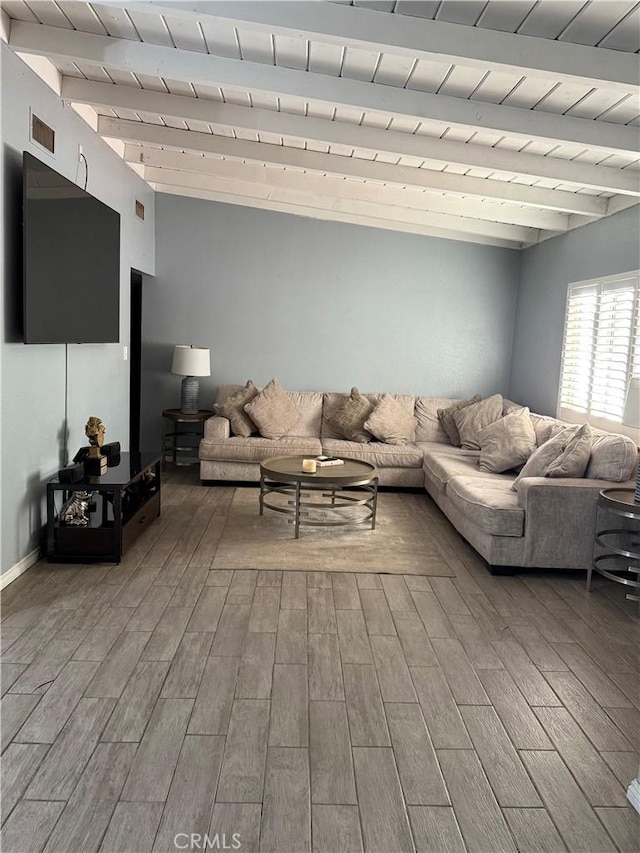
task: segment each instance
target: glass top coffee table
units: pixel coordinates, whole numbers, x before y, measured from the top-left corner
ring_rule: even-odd
[[[368,463],[344,458],[344,464],[318,467],[314,474],[302,471],[302,461],[309,456],[286,456],[264,460],[260,466],[260,516],[265,508],[287,515],[294,526],[294,537],[299,538],[300,526],[332,527],[370,523],[371,529],[375,529],[378,485],[378,473],[376,468]]]

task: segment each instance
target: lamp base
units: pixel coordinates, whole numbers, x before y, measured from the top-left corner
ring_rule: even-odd
[[[182,380],[181,387],[181,412],[185,414],[197,414],[199,410],[199,380],[193,376],[187,376]]]
[[[636,478],[636,484],[634,498],[635,503],[640,504],[640,455],[638,459]]]

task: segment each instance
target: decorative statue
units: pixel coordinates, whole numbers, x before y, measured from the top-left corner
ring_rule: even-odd
[[[93,493],[88,491],[74,491],[71,496],[64,504],[60,512],[60,523],[65,525],[74,526],[88,526],[90,521],[89,516],[89,505],[93,497]]]
[[[106,429],[100,418],[92,415],[85,426],[85,435],[88,437],[90,446],[100,448],[104,443],[104,436]]]

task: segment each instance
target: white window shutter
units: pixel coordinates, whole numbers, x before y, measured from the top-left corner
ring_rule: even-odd
[[[563,346],[560,394],[560,406],[588,416],[621,423],[628,381],[631,376],[640,373],[640,303],[638,275],[626,275],[593,283],[569,285]]]

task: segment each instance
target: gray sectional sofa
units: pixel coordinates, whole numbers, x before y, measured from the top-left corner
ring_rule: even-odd
[[[586,569],[590,565],[599,491],[611,485],[632,487],[638,451],[632,440],[616,434],[594,431],[592,457],[584,479],[523,478],[516,491],[511,488],[517,473],[489,474],[478,469],[479,452],[452,446],[438,421],[437,410],[452,405],[456,400],[428,396],[391,395],[415,417],[416,437],[412,444],[393,445],[375,441],[365,444],[344,440],[326,422],[344,395],[335,392],[286,392],[300,412],[297,424],[282,439],[267,439],[255,434],[247,438],[231,435],[229,420],[215,415],[206,421],[200,448],[200,474],[202,481],[259,481],[259,462],[278,455],[334,455],[365,460],[377,466],[381,486],[425,488],[459,533],[480,553],[494,573],[502,573],[518,567],[572,569]],[[543,444],[558,420],[532,414],[538,444]],[[242,386],[226,385],[218,387],[217,402],[225,400]],[[592,475],[605,471],[617,479],[604,480]],[[368,395],[372,401],[382,396]]]

